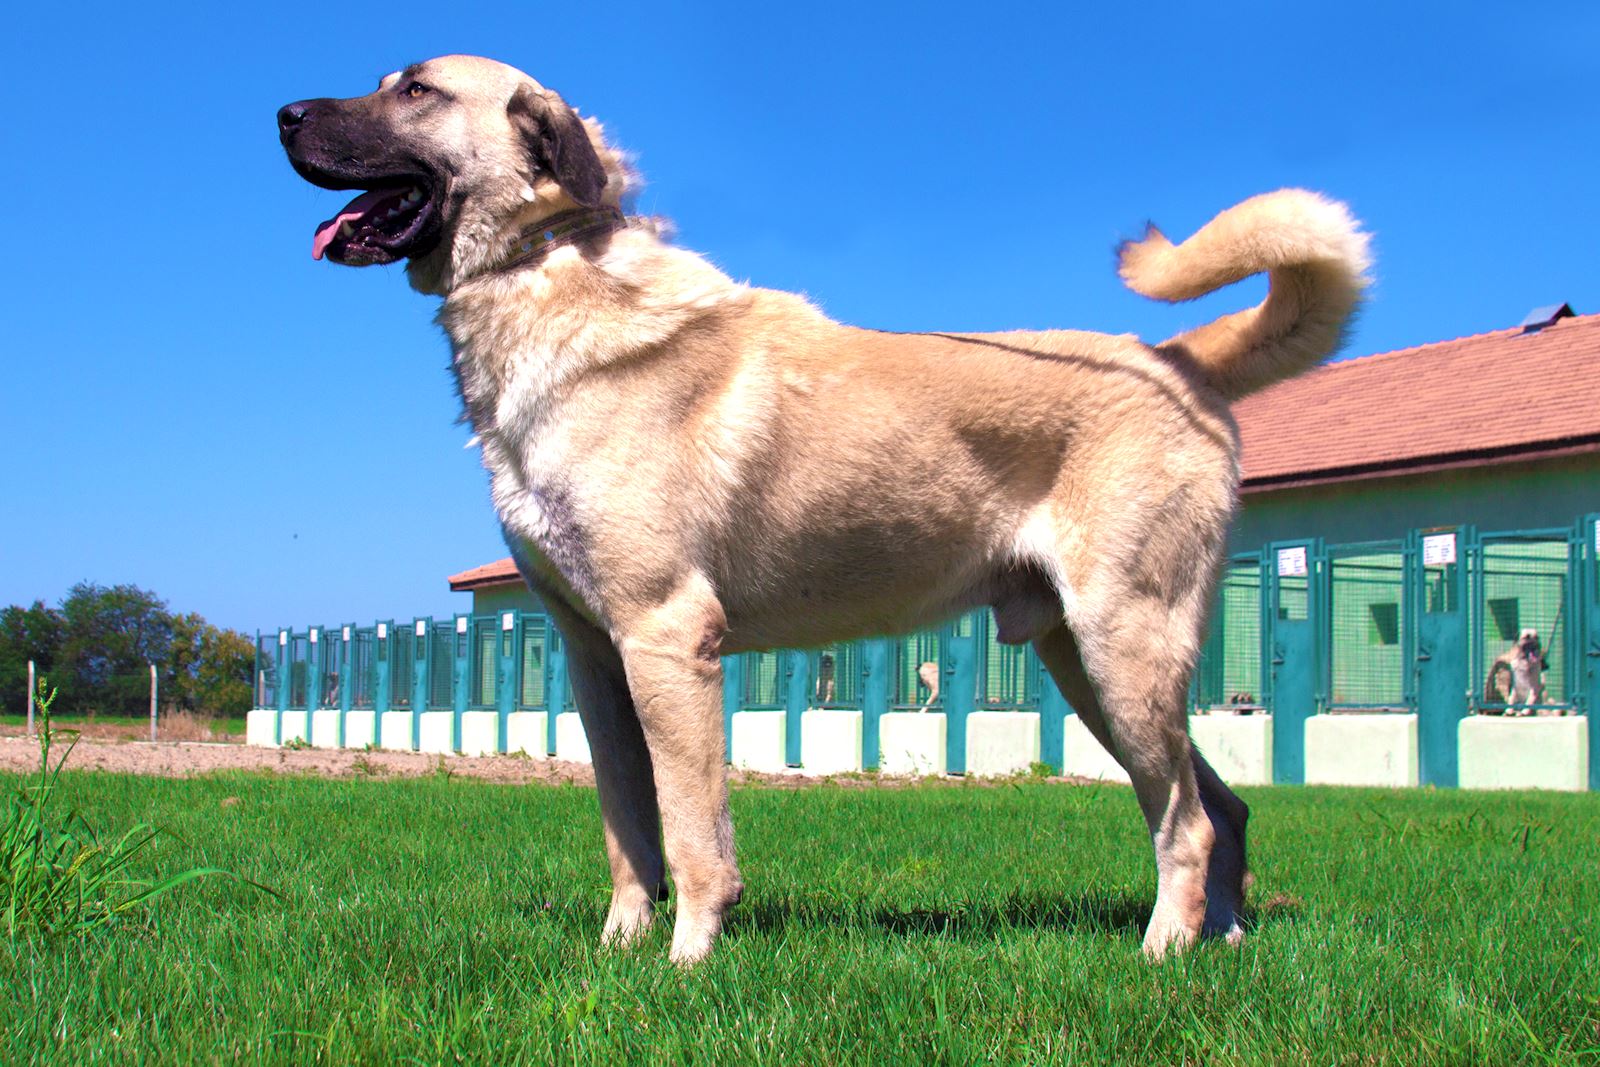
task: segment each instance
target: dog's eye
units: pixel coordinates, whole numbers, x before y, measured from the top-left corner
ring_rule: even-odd
[[[412,82],[405,91],[407,95],[413,99],[419,98],[431,91],[430,87],[418,82]]]

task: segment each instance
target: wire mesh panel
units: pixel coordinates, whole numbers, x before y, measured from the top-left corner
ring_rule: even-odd
[[[340,681],[343,664],[344,641],[342,627],[321,627],[319,634],[322,670],[318,707],[335,708],[341,705]]]
[[[522,635],[519,659],[519,683],[518,706],[523,709],[544,709],[546,704],[547,621],[542,615],[523,614]]]
[[[352,676],[351,703],[353,708],[369,709],[375,706],[376,686],[376,628],[352,628],[350,648],[350,662],[348,668]]]
[[[1525,630],[1535,631],[1545,664],[1542,699],[1518,699],[1517,704],[1568,705],[1567,665],[1573,621],[1569,618],[1570,545],[1566,536],[1531,534],[1484,535],[1476,561],[1475,590],[1469,621],[1475,636],[1477,675],[1473,691],[1482,708],[1503,710],[1511,684],[1503,670],[1498,673],[1499,690],[1491,687],[1490,671],[1498,657],[1509,655]]]
[[[497,662],[499,635],[499,616],[476,616],[468,620],[465,651],[467,659],[467,705],[474,710],[492,710],[497,706],[498,686]],[[453,656],[450,670],[453,672]]]
[[[741,704],[742,708],[752,710],[766,710],[781,709],[785,707],[783,653],[775,651],[743,653],[743,690]]]
[[[1261,652],[1262,630],[1262,565],[1258,556],[1232,559],[1224,569],[1217,591],[1208,636],[1197,671],[1197,699],[1202,706],[1233,705],[1254,705],[1263,695]]]
[[[812,693],[811,707],[853,709],[861,707],[861,648],[859,642],[845,642],[826,646],[811,652]]]
[[[256,640],[255,706],[261,708],[275,708],[277,703],[278,675],[277,653],[278,647],[278,636],[275,632],[270,634],[258,634]]]
[[[309,633],[291,634],[287,645],[288,659],[289,707],[298,710],[307,709],[309,696]]]
[[[994,638],[996,628],[992,613],[985,611],[974,616],[973,621],[980,641],[978,700],[979,710],[1035,710],[1038,704],[1038,671],[1031,645],[1003,645]]]
[[[942,672],[940,635],[936,632],[920,632],[896,639],[894,653],[895,661],[892,700],[892,706],[900,710],[942,710],[942,696],[939,689]]]
[[[1329,551],[1331,644],[1330,667],[1331,682],[1330,703],[1333,707],[1383,709],[1409,707],[1405,627],[1410,617],[1406,596],[1404,548],[1400,541],[1331,547]]]
[[[399,626],[390,623],[386,624],[388,639],[380,645],[380,654],[388,657],[390,687],[388,707],[395,710],[410,709],[412,701],[414,675],[415,637],[410,626],[403,624]]]
[[[454,706],[453,689],[456,636],[453,621],[436,621],[431,624],[430,637],[428,643],[427,706],[429,710],[452,710]]]

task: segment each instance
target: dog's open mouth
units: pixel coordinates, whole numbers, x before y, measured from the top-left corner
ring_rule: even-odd
[[[424,181],[403,180],[399,183],[370,190],[356,197],[335,216],[319,225],[313,241],[312,256],[316,259],[325,258],[346,265],[389,263],[415,253],[434,216],[433,200]]]

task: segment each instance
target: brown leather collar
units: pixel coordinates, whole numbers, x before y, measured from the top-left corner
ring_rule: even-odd
[[[525,229],[512,244],[513,257],[494,268],[497,273],[536,265],[558,248],[590,238],[614,232],[628,226],[628,220],[617,207],[591,209],[578,208],[545,218]]]

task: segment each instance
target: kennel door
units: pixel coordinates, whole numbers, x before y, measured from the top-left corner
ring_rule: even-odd
[[[1468,714],[1468,634],[1466,612],[1467,553],[1475,538],[1472,529],[1442,528],[1415,531],[1408,546],[1407,561],[1417,632],[1414,655],[1415,689],[1417,703],[1420,783],[1427,785],[1456,787],[1459,722]]]

